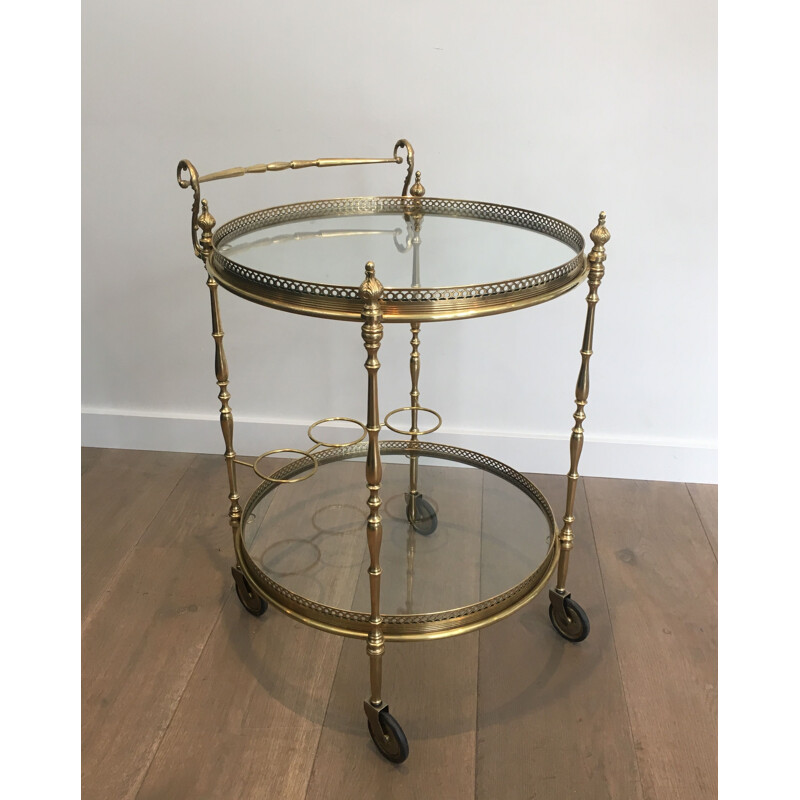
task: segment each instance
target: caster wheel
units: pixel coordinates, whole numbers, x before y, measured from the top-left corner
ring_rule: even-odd
[[[590,630],[589,620],[584,610],[570,598],[565,598],[563,602],[566,614],[564,615],[554,609],[552,601],[549,608],[549,616],[555,630],[564,638],[572,642],[580,642],[586,639]]]
[[[421,494],[417,494],[414,498],[411,494],[406,494],[406,511],[408,521],[417,533],[428,536],[434,533],[438,524],[438,520],[436,512],[430,503]]]
[[[232,567],[231,571],[234,579],[237,595],[243,607],[251,614],[258,617],[264,614],[267,609],[267,603],[261,597],[254,593],[241,571],[236,567]]]
[[[384,709],[379,715],[380,730],[374,730],[372,721],[368,721],[368,728],[372,739],[382,755],[389,761],[393,763],[402,763],[407,759],[409,752],[409,745],[403,730],[394,718]]]

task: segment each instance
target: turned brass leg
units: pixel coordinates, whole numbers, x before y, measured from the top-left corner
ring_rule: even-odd
[[[366,470],[366,484],[369,491],[368,504],[367,537],[370,560],[368,572],[370,585],[370,627],[366,649],[370,663],[370,697],[364,704],[370,734],[384,757],[394,762],[404,761],[408,754],[408,745],[401,728],[388,712],[388,707],[382,698],[382,660],[385,649],[383,622],[380,611],[380,553],[382,536],[381,505],[380,492],[382,476],[379,436],[381,426],[378,403],[378,371],[380,367],[378,352],[383,334],[381,303],[383,287],[375,276],[374,263],[368,262],[365,269],[366,277],[360,288],[360,294],[365,303],[362,313],[362,337],[367,354],[365,365],[368,375],[367,431],[368,439]]]
[[[229,377],[227,361],[223,344],[224,332],[222,328],[218,294],[218,284],[209,272],[207,282],[210,294],[212,321],[212,333],[215,343],[215,367],[216,379],[219,389],[218,398],[221,404],[220,411],[220,422],[225,445],[225,456],[229,485],[229,520],[235,535],[238,530],[241,522],[241,511],[237,486],[235,458],[236,454],[233,448],[233,415],[229,405],[230,395],[228,391]],[[211,234],[215,221],[208,210],[207,203],[202,201],[203,212],[197,221],[203,232],[200,242],[200,248],[208,258],[211,253]]]
[[[407,518],[414,531],[423,535],[430,535],[435,532],[438,524],[438,519],[435,511],[419,490],[419,456],[413,453],[410,457],[409,472],[409,492],[406,498],[406,508]],[[415,322],[411,324],[411,347],[410,368],[411,382],[410,401],[411,425],[409,430],[411,446],[419,441],[420,432],[419,423],[420,400],[419,381],[420,369],[419,336],[421,325]]]
[[[382,468],[379,443],[380,423],[378,405],[378,371],[380,367],[378,352],[383,334],[382,316],[380,303],[384,288],[375,276],[374,264],[370,261],[366,266],[366,277],[360,288],[361,295],[365,302],[362,318],[362,338],[368,355],[365,364],[368,375],[368,390],[367,423],[368,444],[366,468],[366,481],[369,492],[368,504],[367,537],[370,559],[369,570],[371,614],[367,650],[370,660],[371,692],[369,704],[377,708],[382,707],[381,692],[381,663],[384,650],[384,639],[380,609],[380,552],[382,533],[380,486],[382,478]]]
[[[419,335],[421,324],[412,322],[411,327],[412,336],[411,341],[412,352],[410,358],[411,389],[410,394],[411,433],[410,442],[415,443],[419,440],[419,432],[418,421],[420,392],[418,387],[420,370]],[[418,496],[418,463],[419,457],[413,454],[410,458],[409,483],[409,492],[407,514],[412,526],[416,517],[416,503]]]
[[[584,611],[572,600],[566,590],[566,584],[570,552],[573,546],[574,503],[579,475],[578,466],[584,439],[583,422],[586,417],[584,409],[588,401],[589,387],[589,361],[592,354],[592,346],[595,312],[598,301],[598,289],[604,274],[605,246],[610,237],[605,225],[605,213],[600,213],[598,226],[589,234],[594,245],[588,257],[590,267],[588,280],[587,313],[581,353],[582,360],[576,387],[576,410],[573,416],[575,421],[570,440],[570,468],[568,476],[566,507],[562,528],[559,533],[560,553],[558,565],[556,589],[550,591],[551,606],[550,615],[553,624],[561,635],[572,641],[582,641],[589,633],[589,623]]]
[[[233,430],[234,424],[232,411],[229,405],[230,395],[228,391],[229,377],[227,362],[223,345],[224,334],[221,324],[218,296],[218,286],[216,280],[209,275],[207,282],[210,292],[213,329],[212,335],[215,341],[215,366],[220,402],[220,422],[225,445],[225,458],[228,476],[230,505],[229,512],[230,523],[235,533],[239,529],[241,522],[241,512],[236,475],[235,452],[233,446]]]
[[[417,517],[418,481],[418,455],[411,455],[409,466],[409,492],[407,502],[407,517],[410,523],[408,531],[407,544],[407,586],[406,599],[407,613],[413,613],[413,586],[415,543],[415,534],[414,521]],[[417,442],[419,438],[418,416],[419,410],[419,390],[418,385],[420,368],[419,341],[420,323],[411,323],[411,330],[412,336],[411,340],[410,373],[411,379],[410,402],[411,424],[410,430],[412,442]]]
[[[216,381],[219,388],[218,398],[220,402],[220,421],[225,447],[225,458],[229,488],[229,521],[231,526],[234,542],[241,536],[242,513],[240,508],[236,472],[236,455],[233,445],[233,432],[234,424],[232,412],[229,405],[230,395],[228,391],[229,377],[228,366],[223,344],[224,333],[221,322],[217,281],[209,274],[206,282],[210,293],[212,324],[212,335],[215,342],[215,365]],[[265,612],[267,607],[266,602],[255,593],[237,564],[231,569],[238,597],[246,610],[255,616],[259,616]],[[212,240],[211,235],[215,220],[208,210],[207,203],[202,200],[202,213],[198,219],[198,225],[203,231],[199,244],[200,250],[206,257],[210,257]]]

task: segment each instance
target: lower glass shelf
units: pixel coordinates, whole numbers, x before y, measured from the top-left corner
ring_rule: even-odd
[[[557,528],[547,500],[526,477],[504,464],[475,452],[430,442],[382,441],[380,445],[383,468],[381,489],[383,534],[380,561],[382,570],[380,606],[387,640],[436,638],[466,632],[498,620],[533,598],[543,588],[557,561]],[[257,593],[282,610],[310,625],[343,635],[365,637],[369,630],[369,595],[365,463],[367,444],[363,443],[315,452],[316,469],[308,457],[297,458],[273,474],[284,481],[315,471],[308,481],[261,483],[244,508],[242,532],[235,546],[245,575]]]

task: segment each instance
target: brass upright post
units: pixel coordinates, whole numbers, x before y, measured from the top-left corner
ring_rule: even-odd
[[[363,321],[361,329],[363,342],[368,355],[365,364],[368,375],[367,431],[368,441],[366,468],[366,482],[369,493],[368,504],[367,537],[370,559],[369,574],[371,611],[369,620],[370,629],[367,641],[367,653],[370,659],[370,694],[369,703],[376,711],[384,706],[381,696],[382,680],[382,658],[385,648],[380,609],[380,554],[382,531],[380,488],[382,479],[382,469],[379,440],[380,424],[378,397],[378,371],[380,367],[378,352],[383,335],[381,300],[383,293],[383,286],[375,276],[375,268],[373,262],[367,262],[365,269],[365,279],[360,288],[360,296],[365,302],[361,317]]]
[[[599,298],[598,289],[604,274],[605,245],[611,237],[605,226],[606,216],[602,211],[599,216],[598,224],[589,235],[594,245],[588,257],[590,265],[588,280],[589,292],[587,299],[588,306],[581,354],[582,360],[576,387],[576,410],[573,416],[575,421],[570,440],[570,469],[568,477],[566,508],[562,528],[559,535],[560,549],[556,590],[561,595],[565,594],[570,551],[573,546],[574,503],[578,478],[578,465],[583,445],[584,433],[582,424],[586,417],[584,409],[588,401],[589,387],[589,361],[592,354],[592,346],[595,311]]]
[[[411,347],[410,364],[409,362],[411,381],[410,399],[411,401],[411,441],[417,441],[419,432],[418,425],[418,414],[420,393],[418,387],[420,370],[419,335],[421,327],[420,322],[411,323],[411,329],[412,337],[410,341]]]
[[[419,377],[420,372],[419,335],[421,326],[419,322],[411,322],[411,328],[412,338],[410,343],[412,348],[410,362],[411,389],[410,394],[411,412],[410,443],[416,443],[419,439],[418,414],[420,406]],[[414,213],[409,216],[414,222],[414,231],[412,239],[413,257],[413,265],[412,286],[418,287],[420,282],[420,266],[419,262],[420,234],[422,219],[422,213]],[[413,454],[410,458],[410,514],[411,520],[416,520],[416,502],[418,494],[418,465],[419,457]],[[425,195],[425,189],[421,183],[421,173],[417,171],[415,177],[415,182],[410,191],[411,196],[418,199]]]
[[[235,538],[241,525],[241,511],[236,477],[235,452],[233,446],[233,416],[229,405],[230,395],[228,391],[229,378],[227,361],[223,345],[224,332],[222,328],[218,294],[218,284],[210,273],[206,282],[210,292],[212,322],[212,333],[215,343],[215,365],[216,381],[219,388],[220,412],[220,422],[225,445],[225,456],[229,485],[229,520]],[[212,238],[211,232],[216,222],[208,210],[207,202],[202,200],[202,212],[197,221],[199,226],[203,232],[198,245],[205,260],[211,256]]]
[[[411,413],[410,441],[416,443],[419,439],[418,414],[420,393],[418,386],[420,370],[419,337],[420,323],[414,322],[411,326],[411,348],[410,365],[411,387],[410,393]],[[412,601],[415,547],[415,531],[414,524],[410,523],[408,530],[407,553],[407,607],[408,613],[412,613]],[[417,515],[416,504],[418,493],[418,472],[419,456],[415,454],[410,456],[409,463],[409,515],[411,520],[415,520]]]
[[[411,383],[410,398],[411,406],[410,411],[411,415],[410,442],[415,443],[419,441],[418,415],[420,406],[419,401],[420,394],[419,389],[420,359],[419,346],[420,342],[419,335],[421,324],[416,322],[411,324],[412,337],[410,342],[412,349],[410,359],[410,369]],[[418,456],[413,454],[410,458],[410,484],[411,506],[413,510],[417,494],[418,468]]]

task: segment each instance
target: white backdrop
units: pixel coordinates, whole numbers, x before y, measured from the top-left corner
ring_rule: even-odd
[[[483,200],[530,208],[563,219],[588,235],[601,209],[607,211],[610,242],[597,316],[582,474],[707,482],[716,482],[716,4],[707,0],[477,3],[472,0],[385,2],[141,2],[128,4],[83,0],[83,162],[82,223],[83,443],[94,446],[221,452],[207,287],[189,241],[190,192],[179,189],[174,175],[180,158],[190,158],[201,173],[266,161],[336,156],[386,156],[400,136],[412,141],[428,195]],[[422,326],[422,401],[444,414],[445,426],[436,439],[472,447],[527,471],[566,472],[586,295],[585,286],[557,301],[522,312],[479,320]],[[238,452],[252,454],[275,447],[306,447],[304,428],[316,418],[365,415],[364,353],[357,325],[308,319],[253,306],[223,292],[222,311]],[[347,195],[396,193],[403,177],[400,166],[260,174],[207,185],[204,192],[219,223],[247,211],[287,202]],[[381,411],[408,403],[408,328],[390,325],[381,350]]]

